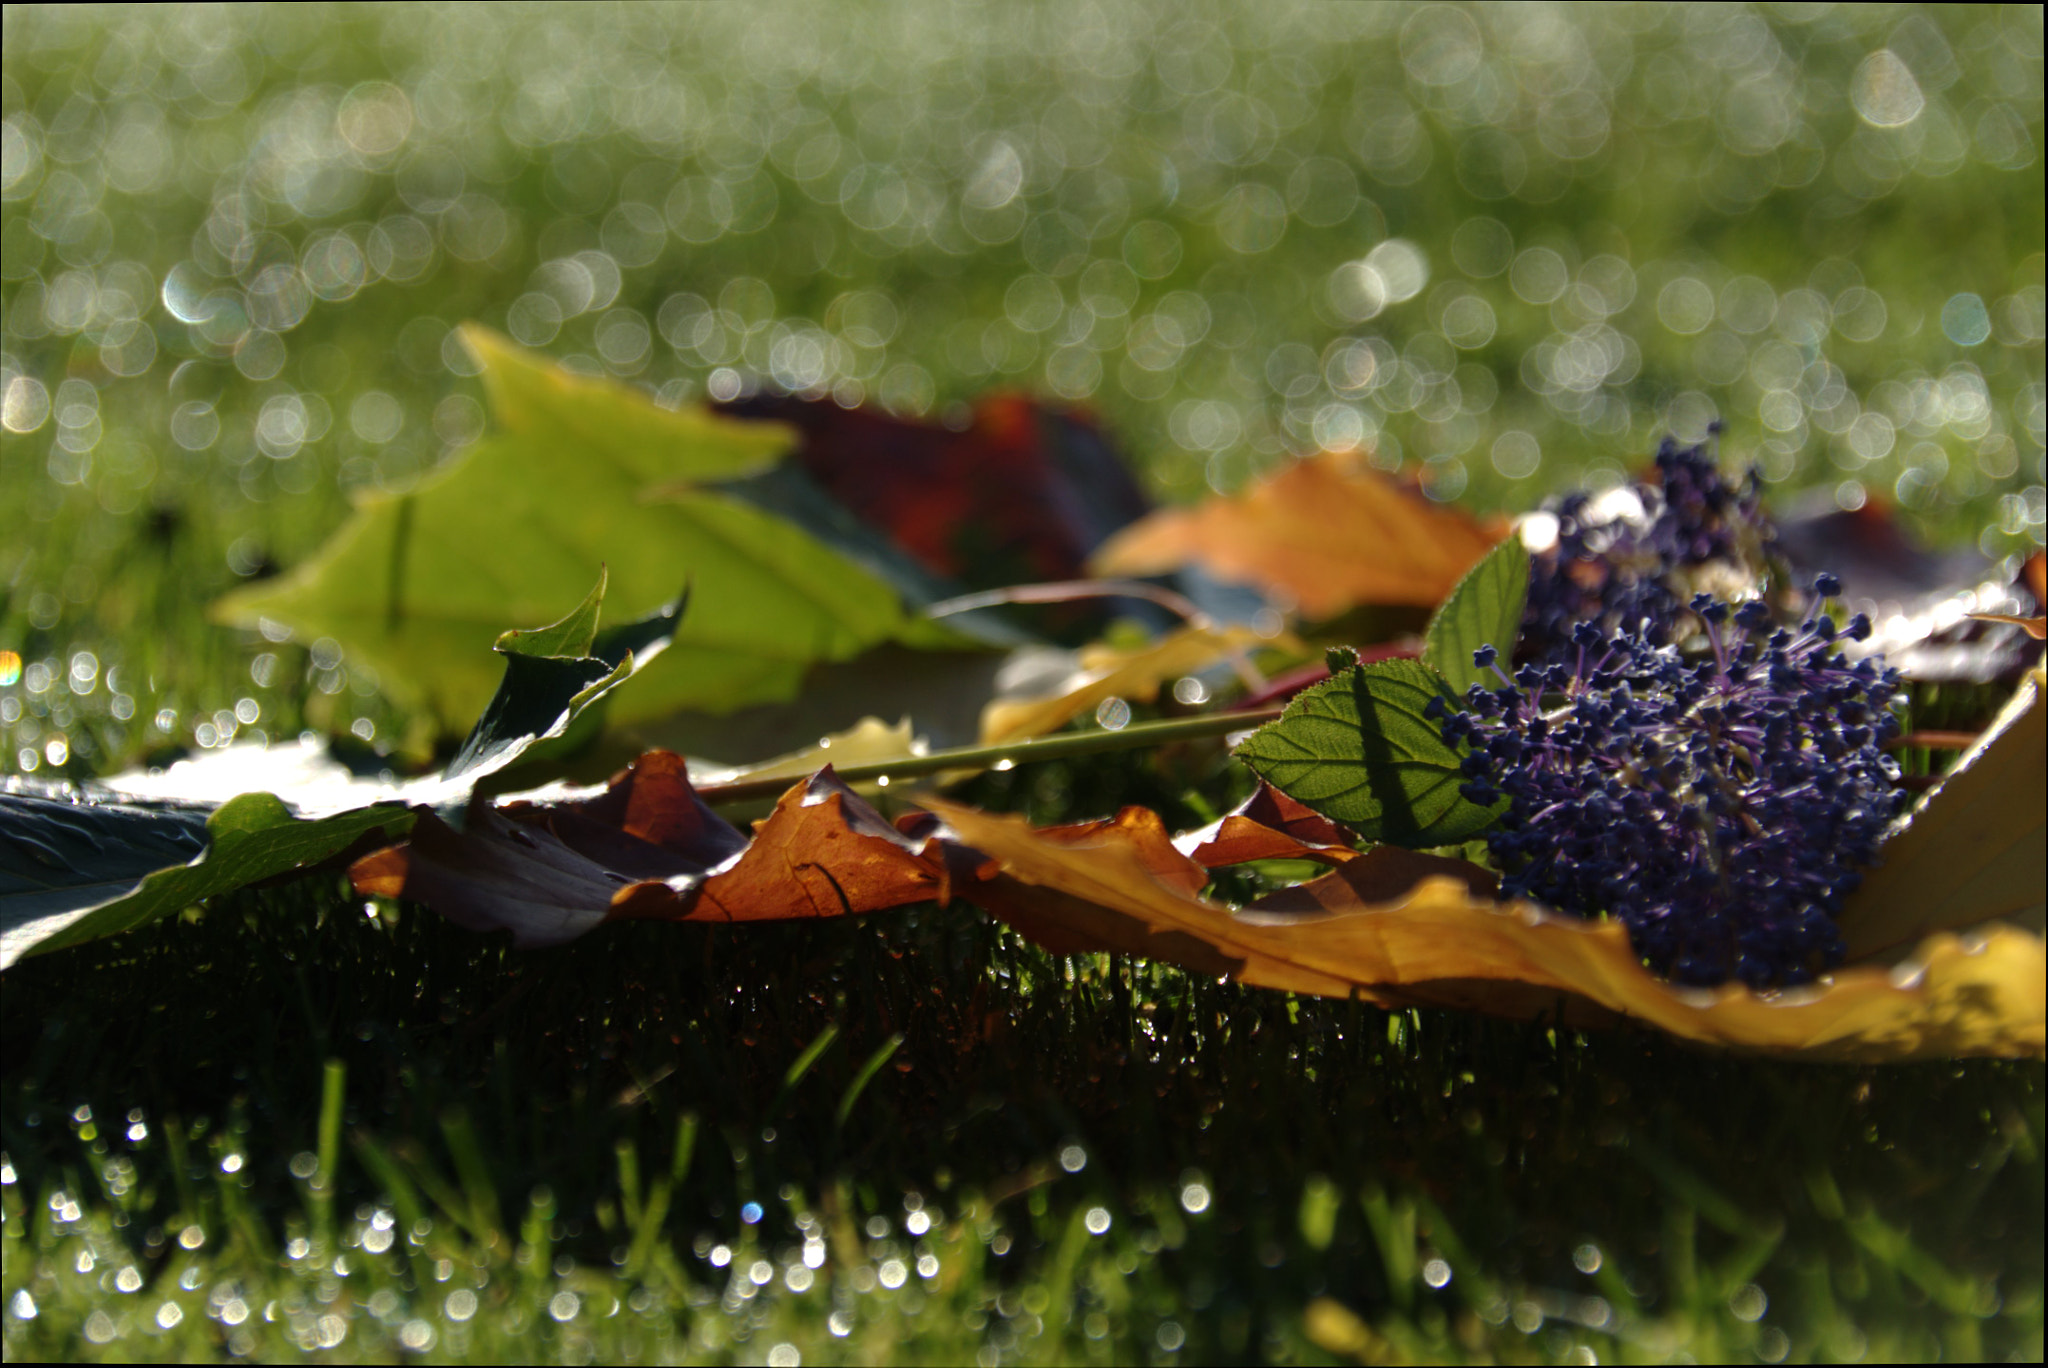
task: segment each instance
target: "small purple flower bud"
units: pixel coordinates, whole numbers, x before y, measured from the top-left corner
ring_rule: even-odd
[[[1518,656],[1525,660],[1568,660],[1579,621],[1594,622],[1603,632],[1628,631],[1656,646],[1690,631],[1681,620],[1699,570],[1712,566],[1719,581],[1729,572],[1754,581],[1762,576],[1776,532],[1761,510],[1761,478],[1754,468],[1739,482],[1725,478],[1707,444],[1687,447],[1667,436],[1657,448],[1655,480],[1631,485],[1632,501],[1596,501],[1587,493],[1569,494],[1552,506],[1560,527],[1555,545],[1534,555]]]

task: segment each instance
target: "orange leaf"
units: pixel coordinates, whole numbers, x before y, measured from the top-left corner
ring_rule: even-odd
[[[1328,618],[1359,604],[1435,605],[1504,534],[1504,525],[1484,523],[1455,508],[1436,505],[1353,457],[1327,453],[1296,461],[1236,496],[1212,498],[1195,507],[1157,512],[1113,535],[1092,558],[1091,569],[1100,575],[1148,575],[1198,562],[1222,579],[1252,584],[1289,600],[1308,618]]]
[[[1561,917],[1525,903],[1495,903],[1484,870],[1462,862],[1382,848],[1238,913],[1188,892],[1186,874],[1164,881],[1150,824],[1127,815],[1088,834],[1041,835],[1019,819],[926,800],[958,838],[986,858],[954,891],[1004,917],[1021,911],[1027,935],[1050,930],[1070,949],[1112,949],[1180,963],[1205,973],[1224,969],[1247,984],[1328,996],[1358,995],[1383,1004],[1452,1006],[1516,1017],[1550,1015],[1585,1026],[1630,1018],[1702,1043],[1816,1058],[1871,1061],[1973,1055],[2041,1055],[2047,963],[2041,938],[2012,927],[1994,927],[1966,938],[1941,933],[1922,942],[1911,965],[1852,967],[1808,988],[1764,995],[1735,984],[1710,990],[1680,988],[1649,975],[1634,958],[1624,926]]]
[[[562,944],[609,920],[624,918],[737,922],[833,916],[866,912],[946,896],[944,863],[898,832],[826,768],[788,791],[751,841],[704,806],[691,786],[681,757],[653,750],[615,777],[605,792],[591,800],[475,806],[460,832],[423,810],[408,842],[362,858],[349,871],[359,892],[420,900],[461,925],[480,931],[509,929],[522,947]]]
[[[1262,780],[1251,797],[1219,821],[1175,839],[1174,846],[1206,869],[1266,859],[1309,859],[1331,864],[1341,864],[1359,855],[1350,834],[1333,822]]]
[[[876,810],[838,780],[829,767],[786,793],[738,861],[707,879],[683,920],[753,921],[863,914],[927,900],[946,901],[947,875],[943,861],[923,853],[925,843],[900,834]],[[632,888],[614,897],[614,908],[620,915],[635,915]]]

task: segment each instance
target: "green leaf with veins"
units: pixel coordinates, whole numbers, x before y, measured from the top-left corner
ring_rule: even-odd
[[[492,696],[497,674],[485,652],[505,621],[541,620],[584,583],[591,564],[608,563],[612,604],[638,614],[665,602],[686,575],[701,599],[669,650],[611,716],[628,723],[691,708],[716,712],[794,696],[808,667],[820,661],[849,659],[885,641],[964,647],[970,640],[906,612],[902,582],[875,571],[875,554],[858,558],[748,496],[746,478],[770,469],[794,446],[795,435],[781,424],[725,418],[697,408],[670,412],[620,383],[573,374],[472,325],[461,336],[479,360],[494,419],[493,431],[407,495],[365,503],[314,559],[278,579],[234,592],[214,605],[216,617],[243,626],[268,618],[307,640],[328,636],[378,672],[381,684],[398,700],[425,708],[448,730],[477,715]]]
[[[47,862],[37,873],[43,887],[34,893],[0,892],[0,970],[27,954],[37,954],[138,928],[212,897],[332,858],[369,832],[381,830],[393,840],[411,827],[414,814],[400,802],[385,802],[315,820],[301,820],[275,795],[251,792],[218,808],[206,822],[207,847],[193,859],[108,884],[98,863]],[[166,814],[138,805],[88,804],[32,795],[0,794],[0,823],[22,836],[61,836],[90,843],[112,821],[146,821]],[[0,886],[11,886],[25,873],[10,842]]]
[[[1461,795],[1463,751],[1444,743],[1436,722],[1424,713],[1431,699],[1446,694],[1445,680],[1432,669],[1416,661],[1394,660],[1346,669],[1297,696],[1278,720],[1252,734],[1234,754],[1279,790],[1372,840],[1420,850],[1462,843],[1491,828],[1505,803],[1483,808]]]
[[[1500,670],[1509,671],[1527,597],[1531,560],[1517,533],[1510,535],[1468,571],[1433,615],[1426,630],[1422,661],[1443,677],[1454,699],[1462,699],[1472,683],[1494,688],[1500,683],[1491,670],[1481,670],[1473,664],[1473,653],[1486,644],[1496,648]]]
[[[477,781],[518,760],[536,745],[564,734],[583,712],[660,653],[682,617],[686,594],[639,620],[601,631],[597,623],[608,579],[602,572],[595,588],[569,615],[547,628],[501,633],[497,642],[505,665],[500,687],[455,760],[436,778],[397,788],[365,782],[363,805],[305,819],[281,796],[266,792],[241,793],[202,818],[203,806],[181,801],[110,801],[65,789],[0,791],[0,970],[22,957],[141,927],[203,900],[333,859],[373,831],[395,840],[413,826],[416,804],[432,804],[446,820],[457,821]]]

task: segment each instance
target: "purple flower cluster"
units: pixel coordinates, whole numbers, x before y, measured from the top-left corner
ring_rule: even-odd
[[[1640,623],[1677,624],[1691,595],[1704,589],[1728,596],[1750,592],[1759,578],[1775,532],[1761,507],[1760,482],[1754,469],[1739,486],[1724,478],[1705,444],[1686,447],[1667,436],[1656,453],[1657,481],[1603,494],[1580,492],[1565,496],[1552,511],[1557,520],[1557,543],[1534,555],[1519,656],[1532,661],[1569,661],[1577,624],[1590,621],[1610,631]]]
[[[1509,802],[1487,842],[1506,896],[1526,896],[1575,914],[1614,916],[1628,925],[1636,952],[1654,971],[1682,983],[1713,984],[1736,978],[1754,987],[1799,984],[1840,962],[1843,947],[1832,918],[1907,798],[1883,745],[1899,728],[1890,706],[1899,677],[1870,659],[1852,665],[1839,650],[1832,620],[1816,614],[1795,631],[1775,626],[1766,604],[1752,598],[1735,607],[1701,593],[1687,607],[1702,624],[1712,657],[1692,662],[1639,629],[1615,634],[1586,621],[1575,626],[1569,660],[1524,664],[1509,678],[1482,647],[1474,661],[1493,669],[1503,688],[1472,687],[1462,712],[1438,702],[1430,708],[1447,743],[1468,747],[1463,793],[1477,803]],[[1839,636],[1861,640],[1870,624],[1859,614]],[[1817,600],[1840,592],[1831,576],[1815,582]]]

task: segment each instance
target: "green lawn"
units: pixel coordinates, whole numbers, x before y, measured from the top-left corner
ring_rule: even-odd
[[[993,387],[1019,387],[1092,409],[1160,499],[1224,490],[1314,447],[1368,446],[1442,498],[1508,510],[1639,466],[1660,435],[1725,419],[1724,458],[1761,464],[1777,507],[1887,505],[1928,542],[2003,557],[2041,546],[2044,415],[2042,20],[2039,7],[909,6],[800,6],[7,8],[0,113],[0,774],[94,776],[154,755],[317,727],[387,748],[411,721],[338,648],[211,627],[215,596],[312,553],[360,492],[406,488],[482,430],[481,390],[448,330],[470,318],[680,404],[766,382],[939,420]],[[149,931],[24,962],[5,975],[0,1339],[8,1358],[274,1358],[780,1362],[1432,1360],[2041,1358],[2044,1069],[2038,1061],[1850,1069],[1727,1058],[1657,1039],[1287,998],[1106,957],[1049,957],[965,907],[798,927],[615,926],[565,949],[526,955],[319,876],[226,898]],[[1207,743],[991,774],[963,796],[1050,822],[1141,802],[1191,826],[1242,796],[1249,777]]]
[[[21,966],[7,984],[6,1348],[10,1358],[275,1356],[322,1348],[341,1358],[762,1361],[774,1344],[796,1345],[805,1361],[1324,1360],[1351,1335],[1367,1357],[1637,1360],[2027,1358],[2041,1354],[2043,1093],[2037,1063],[1851,1069],[1729,1060],[1656,1040],[1289,999],[1117,961],[1046,957],[971,912],[930,910],[818,928],[625,927],[547,955],[514,956],[418,913],[373,918],[325,882],[213,907],[203,919]]]

